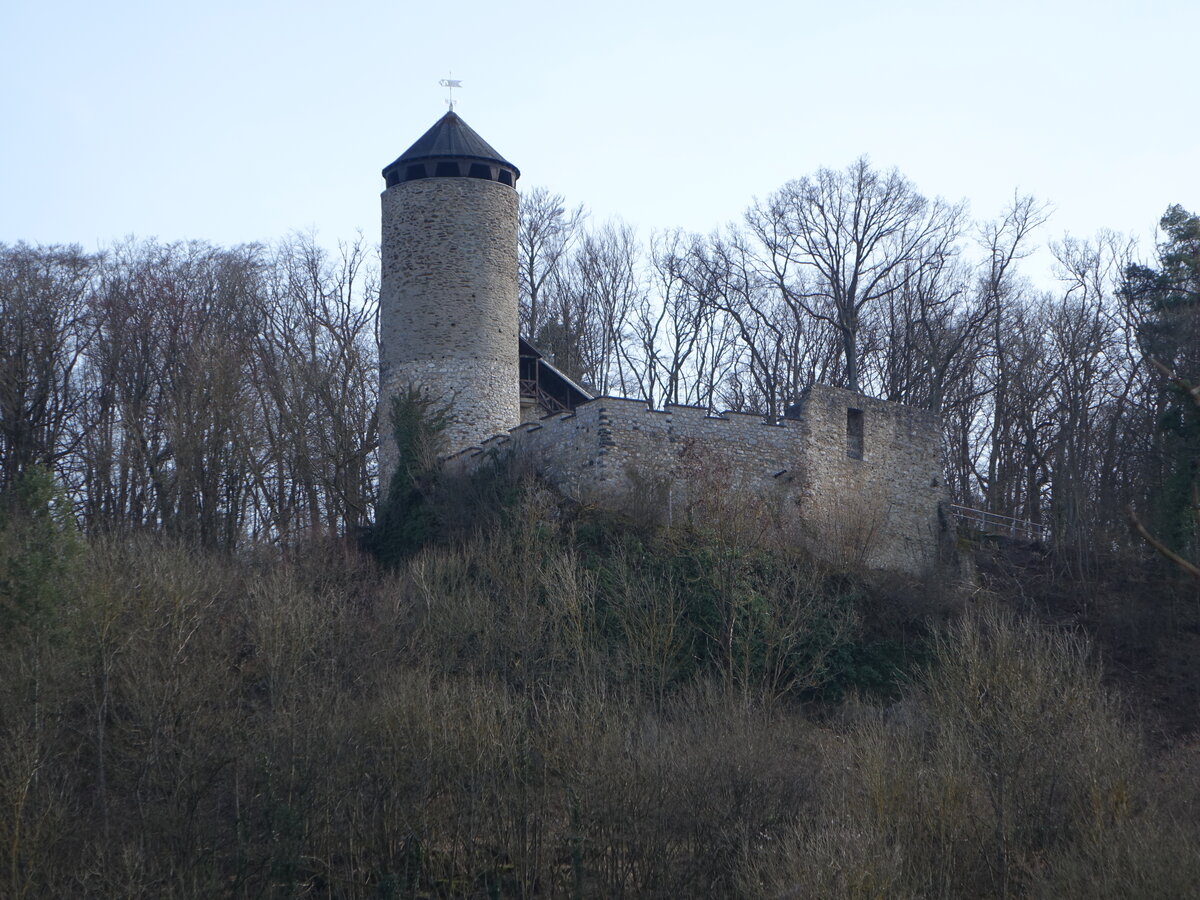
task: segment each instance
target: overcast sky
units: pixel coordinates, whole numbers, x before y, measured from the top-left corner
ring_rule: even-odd
[[[90,250],[126,235],[232,243],[274,240],[296,230],[314,230],[328,246],[361,232],[378,241],[380,172],[446,110],[442,77],[462,79],[455,108],[470,125],[522,171],[519,188],[543,185],[591,208],[594,221],[620,215],[644,235],[669,226],[704,232],[738,218],[752,199],[823,166],[841,168],[864,153],[880,168],[898,167],[925,194],[968,200],[975,218],[996,216],[1015,191],[1033,194],[1056,209],[1040,240],[1110,228],[1138,235],[1149,246],[1157,219],[1171,202],[1200,211],[1200,117],[1196,90],[1200,16],[1198,0],[1012,0],[1004,4],[949,0],[801,2],[477,2],[210,0],[204,3],[6,0],[0,13],[0,242],[79,243]]]

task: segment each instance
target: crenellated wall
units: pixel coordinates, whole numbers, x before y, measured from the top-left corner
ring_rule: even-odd
[[[521,425],[446,460],[449,471],[468,471],[489,458],[490,451],[517,453],[559,489],[585,503],[634,511],[666,523],[698,522],[768,533],[805,544],[835,563],[919,573],[935,564],[940,536],[938,506],[947,497],[942,482],[940,429],[933,413],[875,400],[838,388],[816,386],[800,401],[798,417],[768,425],[761,416],[732,413],[715,416],[700,408],[675,406],[653,411],[644,402],[605,396],[565,413]],[[849,410],[857,410],[862,450],[849,434]]]

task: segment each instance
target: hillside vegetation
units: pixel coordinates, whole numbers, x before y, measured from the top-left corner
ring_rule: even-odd
[[[52,482],[34,472],[0,526],[0,893],[6,896],[185,897],[930,897],[1185,897],[1200,879],[1200,767],[1188,717],[1160,715],[1196,697],[1160,695],[1149,719],[1129,701],[1144,674],[1095,644],[1118,632],[1152,647],[1169,670],[1170,640],[1197,633],[1196,599],[1159,569],[1137,591],[1083,613],[1080,584],[1054,580],[1051,567],[996,551],[984,559],[983,576],[1006,592],[833,573],[794,552],[760,545],[740,532],[654,529],[573,506],[530,479],[508,474],[430,493],[429,532],[386,567],[342,541],[322,540],[228,555],[152,535],[80,538],[56,502]]]
[[[380,498],[376,259],[362,240],[329,254],[310,238],[236,247],[129,240],[89,254],[76,247],[0,246],[0,897],[1087,897],[1186,897],[1200,884],[1200,747],[1197,743],[1200,518],[1200,215],[1169,206],[1150,259],[1114,233],[1054,244],[1060,282],[1038,290],[1020,273],[1047,209],[1021,196],[995,221],[969,223],[964,206],[923,197],[905,177],[860,162],[792,181],[748,209],[744,221],[707,236],[661,232],[645,244],[618,222],[592,227],[548,190],[521,196],[518,254],[521,328],[568,375],[605,392],[776,417],[814,382],[845,386],[936,413],[943,422],[947,487],[954,502],[1046,526],[1045,548],[961,538],[975,574],[910,581],[828,566],[763,540],[739,509],[716,510],[707,528],[652,527],[653,515],[601,516],[509,467],[453,485],[437,477],[437,441],[402,441],[401,478]]]

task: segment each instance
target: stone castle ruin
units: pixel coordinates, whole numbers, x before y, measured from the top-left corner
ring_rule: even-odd
[[[707,521],[772,532],[836,563],[920,574],[935,566],[948,529],[943,511],[948,499],[941,472],[941,430],[935,414],[816,384],[776,423],[755,415],[676,406],[654,411],[642,400],[593,396],[565,376],[518,334],[516,169],[451,110],[383,172],[387,186],[382,197],[381,404],[413,384],[453,402],[447,432],[452,452],[444,463],[451,472],[470,472],[503,451],[513,453],[559,490],[585,503],[640,512],[668,523]],[[395,445],[386,427],[381,428],[381,478],[395,470]]]

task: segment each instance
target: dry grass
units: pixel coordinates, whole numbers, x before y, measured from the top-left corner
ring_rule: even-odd
[[[933,663],[903,704],[889,709],[849,708],[843,735],[850,763],[824,799],[829,815],[799,823],[782,852],[762,856],[746,870],[744,888],[761,896],[816,897],[1000,897],[1187,896],[1200,871],[1196,821],[1180,821],[1162,806],[1163,786],[1146,776],[1147,753],[1105,689],[1085,639],[1018,619],[994,607],[965,616],[936,641]]]
[[[152,540],[93,541],[55,585],[52,615],[5,639],[0,675],[0,895],[19,897],[681,897],[1185,896],[1200,874],[1195,814],[1200,778],[1195,752],[1153,757],[1103,686],[1083,639],[987,610],[953,621],[933,643],[928,666],[889,707],[858,699],[814,721],[803,703],[843,665],[847,643],[859,639],[860,594],[805,561],[727,539],[563,524],[550,498],[533,492],[507,514],[508,530],[461,533],[388,573],[341,544],[325,542],[234,558]]]

